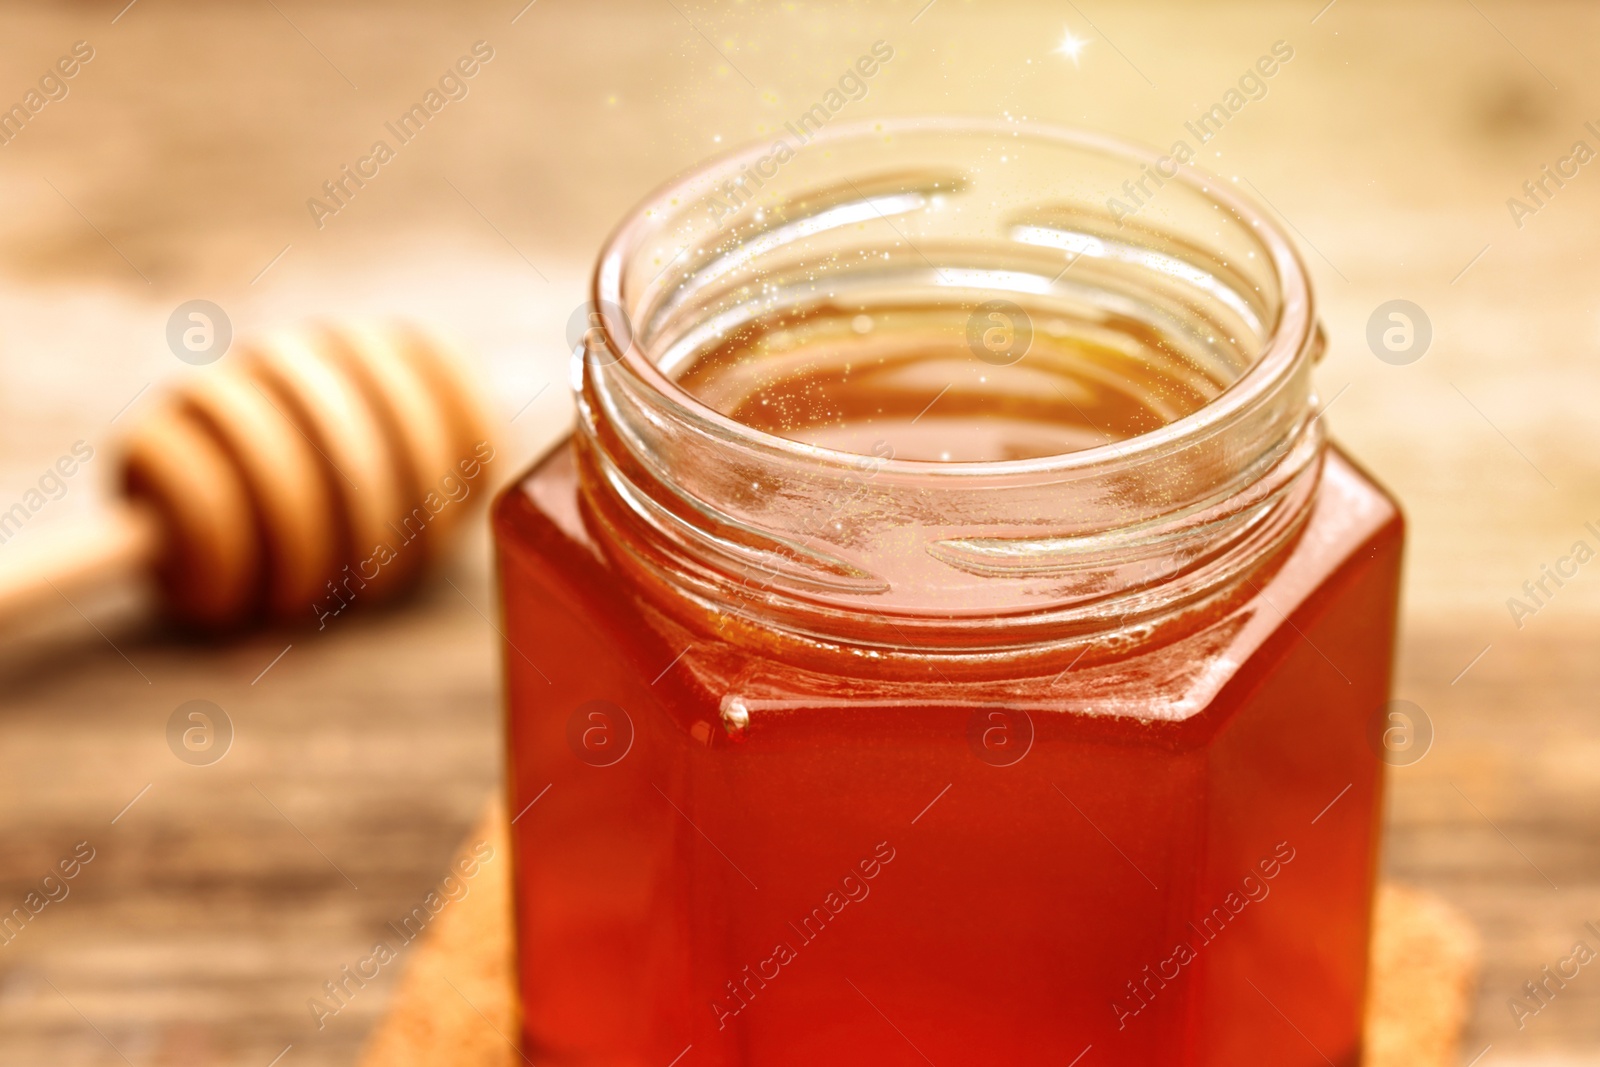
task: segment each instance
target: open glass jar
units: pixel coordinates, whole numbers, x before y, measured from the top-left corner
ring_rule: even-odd
[[[1304,267],[1273,223],[1216,178],[1095,135],[1012,123],[925,120],[831,129],[726,156],[662,188],[625,221],[600,255],[592,326],[573,356],[578,430],[503,494],[494,512],[504,607],[519,969],[528,1055],[547,1064],[666,1065],[691,1045],[695,1064],[1069,1063],[1092,1046],[1095,1064],[1353,1064],[1358,1061],[1382,774],[1367,735],[1387,696],[1403,527],[1394,503],[1323,438],[1310,375],[1322,343]]]

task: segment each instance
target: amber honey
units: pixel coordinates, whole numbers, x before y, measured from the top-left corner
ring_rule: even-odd
[[[1352,1064],[1358,1062],[1382,769],[1365,739],[1387,697],[1403,524],[1393,502],[1322,436],[1309,378],[1320,340],[1294,253],[1244,205],[1194,179],[1192,211],[1122,234],[1094,221],[1091,192],[1063,192],[1052,173],[1119,174],[1127,151],[1078,135],[937,124],[833,136],[832,150],[765,189],[769,206],[729,231],[695,213],[695,196],[738,157],[681,181],[645,206],[603,252],[596,296],[615,320],[577,352],[580,427],[502,495],[494,514],[505,616],[509,787],[525,1050],[535,1062],[563,1064]]]

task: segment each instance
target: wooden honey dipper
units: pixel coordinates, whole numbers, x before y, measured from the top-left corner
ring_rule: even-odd
[[[242,342],[221,362],[181,386],[129,434],[120,459],[123,499],[106,518],[53,536],[26,554],[0,555],[0,619],[138,569],[153,570],[172,618],[199,629],[228,629],[260,620],[313,623],[355,601],[376,603],[406,588],[445,545],[446,534],[483,495],[484,470],[495,456],[482,409],[459,359],[436,341],[408,324],[311,326]]]

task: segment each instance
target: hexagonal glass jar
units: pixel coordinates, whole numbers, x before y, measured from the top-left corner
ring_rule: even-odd
[[[1393,502],[1322,436],[1310,373],[1322,343],[1305,269],[1276,225],[1214,176],[1094,135],[1011,123],[913,121],[793,132],[686,174],[650,197],[615,233],[598,260],[591,327],[573,354],[578,428],[501,496],[494,515],[503,601],[517,937],[526,1052],[539,1064],[754,1066],[905,1063],[1285,1065],[1358,1062],[1382,780],[1367,729],[1388,693],[1403,523]]]

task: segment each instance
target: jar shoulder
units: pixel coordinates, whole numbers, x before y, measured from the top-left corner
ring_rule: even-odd
[[[951,680],[951,672],[931,663],[923,678],[873,669],[871,658],[840,653],[837,671],[804,666],[696,631],[646,602],[610,561],[585,520],[570,440],[555,446],[497,498],[494,509],[495,536],[507,608],[561,618],[559,625],[580,628],[646,674],[684,649],[684,669],[673,674],[689,703],[726,703],[734,693],[745,706],[791,709],[843,705],[1007,702],[1092,716],[1183,722],[1222,702],[1224,692],[1251,685],[1295,644],[1352,628],[1369,631],[1371,649],[1347,648],[1343,655],[1385,659],[1391,650],[1405,522],[1396,500],[1341,449],[1329,447],[1318,496],[1303,530],[1276,569],[1246,596],[1180,639],[1122,655],[1081,656],[1082,649],[1064,649],[1059,663],[1031,661],[1014,674],[971,686]]]

